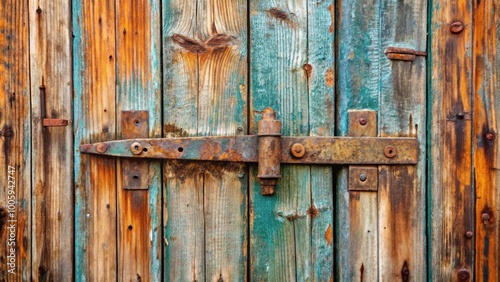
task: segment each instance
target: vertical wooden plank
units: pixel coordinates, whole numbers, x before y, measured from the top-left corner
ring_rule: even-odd
[[[115,1],[81,1],[75,0],[72,4],[73,15],[74,57],[74,70],[73,75],[75,96],[74,101],[75,141],[75,279],[82,280],[113,281],[117,279],[117,248],[116,211],[117,207],[116,180],[116,162],[114,158],[102,158],[79,154],[79,148],[80,144],[116,139],[116,122],[115,85],[116,81],[115,64]]]
[[[307,51],[308,5],[307,1],[250,1],[251,45],[251,112],[250,132],[255,134],[261,111],[270,105],[277,113],[277,118],[282,121],[282,134],[286,136],[309,135],[309,99],[307,74],[312,68],[308,63]],[[250,280],[255,281],[305,281],[311,278],[312,273],[311,256],[311,170],[309,166],[281,166],[281,178],[276,189],[276,195],[270,197],[262,196],[254,168],[250,177],[251,193],[250,220],[251,260]]]
[[[338,47],[338,62],[337,67],[338,79],[337,130],[340,135],[347,135],[349,131],[348,124],[348,109],[362,109],[379,110],[380,50],[380,4],[378,0],[364,1],[350,0],[348,1],[340,1],[337,8],[339,12],[337,37]],[[377,240],[378,236],[377,219],[378,206],[377,193],[348,191],[348,169],[342,169],[338,176],[336,201],[337,211],[337,223],[336,238],[338,242],[337,271],[336,277],[340,280],[351,281],[376,281],[378,277],[378,251]]]
[[[116,66],[117,92],[116,97],[118,137],[122,135],[123,129],[118,121],[122,119],[121,113],[125,110],[147,110],[149,118],[148,125],[150,138],[161,137],[161,100],[160,29],[160,4],[158,0],[137,0],[135,1],[116,1]],[[118,233],[118,273],[117,277],[119,281],[161,281],[161,248],[162,244],[161,233],[161,185],[160,162],[147,161],[149,165],[149,175],[145,175],[149,188],[145,190],[125,190],[122,176],[123,172],[119,164],[117,173],[118,221],[117,225]],[[113,61],[111,53],[108,60]]]
[[[430,58],[431,66],[429,79],[430,87],[431,110],[429,119],[430,131],[429,141],[432,145],[429,166],[429,182],[432,188],[429,195],[430,249],[429,265],[431,265],[431,280],[448,281],[457,279],[460,270],[463,277],[467,276],[466,271],[472,276],[474,272],[473,266],[474,250],[472,241],[464,236],[465,232],[474,230],[474,193],[472,183],[471,149],[472,113],[471,85],[472,63],[472,23],[471,19],[472,1],[460,0],[446,1],[432,1],[432,7]],[[453,33],[451,27],[453,22],[462,22],[465,28],[461,32]]]
[[[31,145],[29,70],[28,1],[18,1],[2,0],[0,5],[0,66],[0,182],[3,188],[0,193],[0,281],[25,281],[30,279],[31,267],[31,228],[30,224],[31,210],[31,185],[30,181]]]
[[[163,217],[164,239],[164,281],[205,281],[204,262],[204,226],[203,203],[203,180],[202,169],[191,164],[187,167],[178,162],[166,162],[164,169],[164,213]],[[163,131],[165,137],[184,136],[193,136],[197,134],[198,76],[198,62],[197,51],[200,44],[194,41],[196,25],[196,1],[164,0],[162,5],[163,41],[163,63],[164,67],[163,78],[164,95],[163,104]]]
[[[335,136],[335,131],[335,64],[334,60],[335,44],[334,40],[335,24],[335,8],[334,1],[308,1],[308,64],[304,66],[308,82],[310,123],[309,136]],[[311,264],[312,270],[311,281],[333,281],[334,273],[334,218],[333,214],[334,202],[333,172],[331,167],[325,166],[311,166],[311,206],[309,213],[312,219],[311,225]]]
[[[247,132],[247,30],[247,1],[241,0],[210,0],[208,1],[198,1],[197,16],[197,35],[204,43],[206,51],[198,54],[199,86],[198,91],[198,135],[239,135]],[[205,166],[203,177],[205,229],[205,273],[207,281],[246,281],[247,241],[247,185],[246,168],[244,164],[226,164]]]
[[[228,135],[245,134],[247,109],[246,100],[246,31],[246,1],[164,1],[164,61],[167,68],[164,78],[165,91],[164,110],[164,132],[166,136],[209,135]],[[166,165],[165,236],[165,279],[176,280],[246,280],[246,225],[247,181],[244,165],[185,164],[172,162]]]
[[[74,221],[73,202],[73,170],[72,89],[71,18],[70,1],[38,1],[30,0],[29,4],[30,16],[30,47],[32,111],[34,119],[32,132],[33,148],[33,158],[32,177],[33,193],[32,204],[34,213],[32,223],[33,237],[33,259],[32,276],[34,281],[61,280],[73,280],[74,233],[73,226]],[[45,109],[47,118],[59,118],[69,120],[69,125],[65,127],[53,128],[44,128],[42,124],[40,89],[42,83],[45,87]]]
[[[412,62],[389,60],[383,52],[388,47],[405,47],[421,51],[426,51],[427,17],[427,1],[418,1],[404,2],[392,0],[383,0],[381,4],[381,47],[379,52],[381,77],[380,86],[380,103],[379,122],[380,126],[379,135],[383,137],[418,137],[420,146],[419,162],[417,166],[379,166],[378,228],[379,232],[379,281],[401,281],[405,279],[404,267],[408,268],[409,274],[408,278],[414,281],[426,281],[426,200],[425,196],[426,142],[426,58],[421,56]]]
[[[475,246],[476,254],[475,259],[476,281],[498,281],[500,277],[500,230],[498,217],[500,213],[500,194],[497,189],[500,185],[500,177],[499,173],[500,165],[498,130],[500,103],[498,96],[500,88],[499,81],[500,57],[500,8],[496,0],[474,1],[474,35],[473,39],[474,53],[474,117],[474,144],[474,175],[476,198],[476,212],[475,216],[476,226]]]

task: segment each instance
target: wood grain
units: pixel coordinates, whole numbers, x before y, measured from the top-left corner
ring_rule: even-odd
[[[360,109],[379,110],[380,53],[380,17],[379,13],[380,7],[379,1],[362,1],[350,0],[348,1],[340,1],[337,8],[339,12],[337,37],[338,47],[338,59],[337,70],[338,76],[337,93],[338,97],[337,110],[337,130],[339,135],[347,135],[349,131],[348,124],[348,109]],[[338,250],[342,250],[336,258],[336,280],[355,281],[374,281],[378,279],[379,272],[378,265],[378,248],[377,243],[378,233],[377,222],[378,202],[377,193],[348,192],[348,169],[342,169],[337,177],[336,214]]]
[[[148,125],[149,131],[145,137],[153,138],[161,136],[161,106],[160,23],[160,2],[156,1],[136,0],[138,1],[116,2],[116,68],[117,90],[116,97],[118,136],[123,134],[121,114],[125,110],[147,110],[149,115]],[[149,165],[149,175],[143,175],[149,188],[145,190],[124,190],[122,165],[118,165],[117,177],[118,215],[117,225],[118,231],[118,281],[161,281],[162,248],[161,207],[161,183],[160,162],[146,161]]]
[[[405,262],[409,272],[408,278],[413,281],[427,281],[426,230],[426,191],[425,187],[426,165],[425,161],[426,147],[426,57],[418,56],[414,62],[394,61],[389,60],[381,51],[393,46],[400,47],[407,47],[419,51],[426,51],[427,15],[427,1],[413,1],[406,3],[399,1],[387,0],[381,2],[381,27],[380,69],[381,73],[380,90],[379,134],[383,137],[418,137],[420,150],[418,166],[379,166],[378,226],[379,232],[378,244],[379,252],[379,281],[405,281],[402,273]]]
[[[500,277],[500,233],[498,216],[500,215],[500,194],[497,189],[500,185],[500,177],[499,173],[500,163],[498,131],[498,127],[500,108],[500,101],[498,94],[500,87],[500,58],[499,34],[500,26],[500,8],[495,1],[474,1],[473,57],[474,61],[473,71],[474,99],[473,131],[474,161],[474,179],[476,196],[475,233],[475,257],[476,281],[498,281]],[[489,219],[483,220],[483,214],[488,215]]]
[[[74,85],[75,97],[74,104],[78,106],[74,110],[75,152],[75,276],[79,280],[113,281],[118,278],[117,245],[117,220],[116,160],[112,158],[99,158],[80,154],[79,149],[80,144],[116,139],[116,94],[115,41],[115,26],[116,20],[115,3],[110,1],[74,1],[72,5],[74,57]]]
[[[73,280],[74,234],[73,225],[74,221],[73,152],[72,113],[72,87],[71,12],[70,3],[66,1],[29,1],[30,19],[30,45],[32,113],[34,119],[32,131],[33,161],[32,172],[33,198],[32,196],[33,216],[32,226],[33,234],[33,261],[32,276],[34,281],[52,281]],[[51,128],[43,127],[42,118],[57,118],[69,120],[69,124],[65,127]],[[39,86],[45,85],[45,98],[46,116],[42,117],[41,108],[40,91]]]
[[[171,72],[165,72],[164,129],[165,136],[209,135],[230,135],[245,134],[247,109],[246,96],[246,33],[246,1],[164,1],[164,63]],[[165,279],[176,280],[230,280],[241,281],[246,279],[247,181],[245,167],[241,165],[225,165],[172,163],[165,166],[166,185],[165,216]]]
[[[27,1],[19,1],[1,0],[0,5],[0,56],[0,181],[2,187],[0,191],[0,249],[0,281],[26,281],[31,279],[31,227],[30,223],[31,213],[31,185],[30,181],[31,147],[31,126],[29,76],[29,62],[28,5]],[[16,255],[10,266],[10,251],[11,247]],[[9,189],[15,192],[15,197],[10,199]],[[15,238],[15,241],[7,241],[11,238]],[[15,246],[6,244],[15,242]],[[9,210],[9,199],[12,205]],[[14,223],[14,228],[8,229]],[[9,269],[13,270],[9,274]]]
[[[431,64],[429,82],[431,111],[430,118],[430,134],[428,142],[432,145],[430,155],[429,172],[429,184],[431,188],[429,198],[430,251],[428,264],[431,266],[429,279],[440,281],[455,280],[461,268],[467,271],[471,277],[474,272],[474,242],[463,235],[468,231],[474,231],[474,195],[472,179],[472,144],[472,82],[471,78],[472,70],[472,6],[471,1],[453,0],[445,3],[433,3],[431,7],[432,14],[431,27]],[[456,21],[462,22],[466,27],[461,33],[452,33],[449,25]]]

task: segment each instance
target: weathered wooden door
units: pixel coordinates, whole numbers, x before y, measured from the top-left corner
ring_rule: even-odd
[[[499,280],[500,249],[497,130],[498,53],[500,8],[494,1],[358,0],[329,1],[295,0],[144,0],[122,1],[98,0],[0,0],[0,147],[0,181],[7,189],[0,189],[0,281],[409,281],[495,281]],[[295,164],[283,164],[274,195],[262,195],[257,163],[194,160],[203,153],[223,159],[235,155],[206,142],[196,147],[175,146],[163,151],[179,160],[146,159],[139,156],[156,149],[129,142],[125,150],[117,151],[106,141],[213,136],[243,138],[260,133],[258,124],[267,106],[275,110],[283,138],[310,137],[394,138],[417,141],[418,161],[403,163],[399,158],[406,152],[399,147],[371,153],[373,142],[363,149],[367,158],[358,162],[351,146],[340,149],[350,156],[334,164],[305,164],[292,152]],[[369,162],[371,154],[385,155],[390,161]],[[246,153],[252,148],[241,145],[235,154]],[[305,157],[318,158],[306,146]]]

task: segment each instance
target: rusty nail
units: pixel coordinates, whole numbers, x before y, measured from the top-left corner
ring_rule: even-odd
[[[305,149],[303,145],[299,143],[294,143],[291,148],[291,152],[293,156],[299,158],[303,157],[305,153]]]
[[[492,132],[487,132],[486,135],[485,134],[487,140],[493,140],[495,136],[496,135]]]
[[[489,220],[491,217],[489,213],[483,213],[481,216],[482,220]]]
[[[105,153],[107,151],[108,147],[108,145],[104,143],[99,143],[97,144],[96,145],[96,151],[100,153]]]
[[[362,117],[363,118],[361,118],[358,120],[360,125],[364,126],[365,125],[367,124],[367,119]]]
[[[456,114],[457,119],[461,119],[460,120],[464,119],[465,115],[463,112],[460,112]]]
[[[460,280],[464,281],[469,280],[470,276],[470,274],[468,270],[464,268],[463,268],[459,270],[457,274],[458,274],[458,276],[459,280]]]
[[[458,21],[451,23],[450,27],[450,31],[453,33],[458,33],[462,32],[464,28],[464,24],[462,22]]]
[[[42,12],[41,8],[39,6],[36,10],[36,13],[41,14]]]
[[[132,154],[137,155],[141,154],[143,152],[143,148],[141,144],[138,142],[133,142],[130,147],[130,149],[132,153]]]
[[[360,181],[365,182],[367,179],[367,175],[365,173],[361,173],[359,176]]]
[[[384,150],[384,153],[387,158],[392,158],[396,156],[397,155],[397,151],[395,147],[388,145],[390,146],[386,146]]]
[[[132,225],[129,225],[128,228],[128,230],[132,230],[133,229]]]
[[[468,231],[465,233],[465,237],[468,238],[472,238],[473,236],[473,232],[472,231]]]
[[[244,131],[243,130],[243,128],[244,127],[241,126],[237,127],[237,131],[240,132]]]

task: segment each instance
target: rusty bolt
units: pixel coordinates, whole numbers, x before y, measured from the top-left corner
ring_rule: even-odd
[[[361,173],[359,176],[360,181],[365,182],[367,179],[367,175],[365,173]]]
[[[362,117],[363,118],[361,118],[358,120],[360,125],[364,126],[365,125],[367,124],[367,119]]]
[[[470,279],[470,274],[468,270],[464,268],[463,268],[459,270],[457,274],[459,280],[464,281],[466,281]]]
[[[491,217],[489,213],[483,213],[481,216],[482,220],[490,220]]]
[[[473,232],[472,231],[468,231],[465,233],[465,237],[468,238],[472,238],[473,236]]]
[[[462,22],[458,21],[451,23],[450,27],[450,31],[453,33],[458,33],[462,32],[464,28],[464,24]]]
[[[303,157],[305,153],[305,149],[303,145],[299,143],[294,143],[291,148],[291,152],[294,157],[299,158]]]
[[[395,147],[388,145],[390,146],[386,146],[384,150],[384,153],[387,158],[392,158],[396,156],[397,155],[397,151]]]
[[[132,154],[137,155],[141,154],[143,152],[143,148],[141,144],[138,142],[133,142],[130,147],[130,149],[132,153]]]
[[[487,140],[491,140],[490,141],[494,139],[495,138],[495,134],[492,132],[487,132],[485,136]]]
[[[108,147],[108,145],[104,143],[99,143],[97,144],[96,145],[96,151],[99,153],[105,153],[107,151]]]

